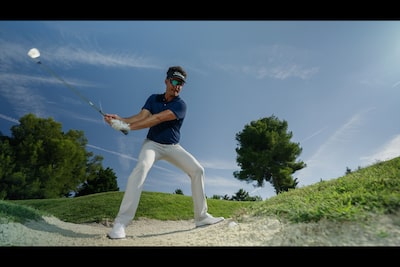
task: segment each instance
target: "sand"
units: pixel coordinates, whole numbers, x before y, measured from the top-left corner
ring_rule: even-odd
[[[10,223],[0,224],[0,246],[7,247],[86,247],[106,247],[115,246],[124,247],[128,246],[133,247],[259,247],[290,246],[400,246],[400,215],[379,216],[369,222],[358,223],[354,222],[338,223],[323,221],[316,223],[283,223],[276,219],[252,217],[242,218],[240,222],[228,219],[214,225],[196,228],[193,220],[177,221],[164,221],[142,218],[133,221],[126,229],[127,238],[119,240],[110,240],[106,235],[111,229],[113,223],[103,223],[77,224],[64,222],[54,217],[45,217],[39,221],[31,221],[24,224],[16,223]]]

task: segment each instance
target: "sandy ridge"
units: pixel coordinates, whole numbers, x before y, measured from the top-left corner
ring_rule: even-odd
[[[75,246],[88,246],[93,247],[102,246],[162,247],[169,246],[189,247],[242,246],[378,246],[400,246],[400,219],[398,215],[378,217],[367,224],[322,222],[315,223],[285,224],[275,219],[269,218],[246,218],[239,222],[229,219],[214,225],[196,228],[193,220],[175,221],[162,221],[142,218],[134,221],[126,228],[127,238],[122,240],[110,240],[105,236],[111,229],[111,225],[105,225],[96,223],[86,224],[77,224],[64,222],[54,217],[44,217],[42,221],[31,221],[24,224],[14,223],[0,224],[0,246],[60,246],[64,247]]]

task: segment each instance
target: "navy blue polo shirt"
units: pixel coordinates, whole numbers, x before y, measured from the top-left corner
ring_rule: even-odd
[[[165,99],[164,94],[151,94],[146,101],[142,109],[146,109],[152,113],[152,114],[156,114],[162,111],[166,110],[170,110],[175,114],[176,118],[175,120],[167,121],[154,126],[149,128],[147,138],[153,141],[163,144],[175,144],[179,143],[180,137],[180,129],[183,123],[187,109],[186,104],[183,99],[181,99],[179,95],[172,100],[168,102]]]

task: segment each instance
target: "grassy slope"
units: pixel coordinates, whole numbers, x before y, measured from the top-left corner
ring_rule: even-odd
[[[112,220],[116,215],[123,196],[123,192],[108,192],[73,198],[22,200],[0,202],[0,212],[4,204],[9,203],[21,205],[36,209],[49,215],[53,215],[63,221],[76,223],[99,222],[107,220]],[[193,204],[191,196],[153,192],[143,192],[135,218],[143,217],[162,220],[187,220],[193,218]],[[215,216],[231,217],[234,212],[239,210],[243,207],[250,206],[251,202],[236,202],[224,200],[208,199],[209,212]]]
[[[374,164],[333,180],[319,182],[312,185],[280,194],[262,203],[256,203],[251,209],[251,215],[278,215],[294,222],[305,222],[318,221],[322,219],[345,221],[365,220],[369,218],[371,214],[390,214],[400,210],[400,158],[395,158],[391,160]]]
[[[324,219],[342,221],[366,220],[372,214],[390,214],[400,210],[400,157],[388,161],[382,162],[363,168],[341,177],[327,181],[322,181],[315,184],[286,192],[261,202],[238,202],[223,200],[208,199],[209,212],[214,215],[240,219],[241,215],[252,216],[275,216],[295,222],[310,222]],[[21,221],[28,219],[36,219],[44,214],[50,214],[64,221],[76,223],[99,222],[106,220],[112,220],[116,215],[124,192],[108,192],[75,198],[5,201],[0,201],[0,217],[2,221],[6,218],[10,220]],[[151,192],[143,192],[135,218],[143,217],[164,220],[185,220],[193,218],[193,204],[191,196]]]

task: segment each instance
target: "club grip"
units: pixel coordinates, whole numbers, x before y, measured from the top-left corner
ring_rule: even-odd
[[[130,129],[129,128],[129,124],[126,123],[120,120],[116,119],[111,119],[111,127],[115,129],[120,131],[126,135],[127,135]]]

